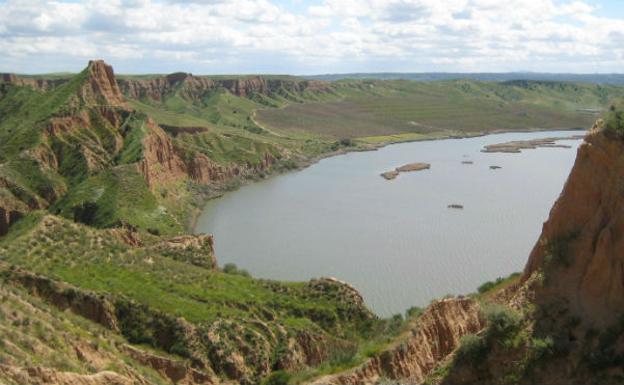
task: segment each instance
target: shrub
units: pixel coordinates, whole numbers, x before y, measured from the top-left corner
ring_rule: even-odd
[[[289,382],[291,377],[289,374],[283,371],[276,371],[270,374],[263,382],[263,385],[288,385]]]
[[[554,350],[554,340],[549,336],[543,339],[539,338],[533,338],[531,341],[531,358],[536,361],[549,356],[553,354]]]
[[[423,312],[424,311],[421,307],[415,306],[408,308],[405,313],[405,318],[407,319],[414,318],[420,316]]]
[[[502,305],[488,305],[483,311],[483,315],[487,322],[486,335],[489,341],[493,337],[504,338],[509,337],[518,331],[522,322],[522,318],[519,313]]]
[[[222,270],[224,273],[234,275],[240,275],[245,277],[249,277],[251,276],[247,270],[243,269],[239,269],[236,264],[232,263],[227,263],[223,266]]]
[[[608,114],[605,119],[605,130],[609,133],[613,133],[620,137],[624,137],[624,111],[620,106],[612,105]]]
[[[488,345],[484,338],[473,334],[467,334],[460,339],[460,344],[455,354],[455,360],[460,363],[474,364],[483,360],[488,352]]]
[[[494,281],[488,281],[479,286],[477,290],[478,290],[479,295],[489,291],[504,280],[501,276]]]
[[[571,263],[569,256],[569,246],[571,242],[575,240],[578,236],[579,232],[577,231],[572,231],[568,233],[554,238],[548,241],[546,248],[549,256],[555,262],[566,267],[569,267]]]
[[[74,221],[88,225],[94,225],[95,221],[98,210],[98,205],[94,202],[84,202],[81,204],[73,207],[73,213]]]

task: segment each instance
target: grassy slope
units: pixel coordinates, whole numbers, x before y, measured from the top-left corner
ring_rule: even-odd
[[[129,248],[105,230],[97,230],[39,212],[28,215],[16,224],[8,235],[0,240],[0,254],[4,261],[73,285],[85,289],[124,297],[177,317],[183,317],[191,322],[206,325],[219,320],[249,321],[251,326],[258,318],[272,327],[280,325],[290,332],[303,331],[323,333],[352,342],[356,348],[346,350],[317,368],[301,374],[305,378],[338,371],[357,364],[392,341],[393,337],[404,331],[406,324],[400,316],[387,320],[362,320],[333,293],[313,291],[305,282],[282,282],[262,280],[210,270],[173,259],[148,247],[159,238],[146,235],[146,247]]]
[[[10,365],[18,367],[40,367],[53,368],[59,371],[86,374],[92,374],[106,370],[121,373],[131,371],[154,384],[166,384],[162,377],[152,370],[134,361],[120,348],[126,341],[108,330],[70,312],[63,312],[20,289],[2,284],[0,290],[0,364]],[[9,385],[24,383],[7,376],[0,371],[0,383]],[[88,354],[85,358],[78,355],[76,348]]]
[[[588,127],[596,117],[578,109],[605,109],[613,98],[624,95],[624,89],[610,86],[552,83],[519,82],[501,83],[481,82],[462,80],[424,83],[399,80],[387,81],[341,81],[339,91],[345,98],[338,101],[292,105],[282,109],[265,109],[257,112],[258,122],[280,133],[287,133],[299,131],[312,132],[329,138],[383,136],[411,133],[429,134],[433,132],[485,132],[495,130],[514,130],[534,128],[557,128]]]
[[[29,87],[16,87],[1,85],[4,89],[0,101],[0,161],[8,159],[27,149],[35,146],[41,139],[40,135],[45,125],[46,119],[67,110],[77,90],[87,77],[86,70],[77,75],[68,82],[47,93],[38,92]]]

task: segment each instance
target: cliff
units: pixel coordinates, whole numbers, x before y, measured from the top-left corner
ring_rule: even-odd
[[[620,384],[624,375],[624,142],[619,129],[606,127],[604,121],[599,120],[588,133],[578,150],[574,165],[560,195],[543,226],[542,232],[531,253],[519,283],[507,289],[499,299],[506,306],[489,315],[484,330],[462,345],[438,382],[446,384],[503,384],[507,383],[530,384]]]
[[[400,383],[422,383],[428,375],[458,347],[461,337],[481,330],[485,324],[479,315],[479,306],[476,301],[466,298],[454,298],[436,301],[430,305],[418,319],[407,337],[400,338],[389,348],[369,359],[362,365],[346,372],[320,378],[314,381],[314,384],[356,385],[367,384],[377,384],[381,379],[396,381]]]
[[[88,81],[83,86],[80,91],[80,95],[83,100],[92,105],[104,104],[105,105],[120,107],[125,106],[125,100],[118,86],[112,66],[108,65],[102,60],[93,60],[88,63],[87,69],[88,73]]]
[[[199,100],[203,96],[211,93],[219,89],[224,89],[239,97],[250,97],[256,94],[268,96],[279,94],[286,97],[288,93],[295,95],[301,95],[304,91],[321,92],[331,91],[331,84],[325,81],[289,79],[274,79],[261,76],[256,76],[229,78],[212,78],[196,76],[186,73],[174,73],[163,77],[157,77],[150,79],[142,79],[120,78],[118,82],[123,93],[128,97],[134,99],[151,99],[159,102],[166,96],[180,90],[182,96],[191,100]]]
[[[20,86],[27,86],[39,91],[48,91],[62,84],[67,83],[69,78],[47,79],[42,78],[26,77],[20,76],[10,73],[2,73],[0,76],[1,83]]]
[[[577,315],[589,326],[603,328],[615,322],[624,311],[624,141],[618,138],[610,138],[597,123],[579,148],[574,166],[559,198],[553,207],[543,228],[542,233],[529,258],[524,273],[525,280],[540,270],[545,274],[548,283],[536,293],[542,303],[556,299],[564,300],[572,313]]]

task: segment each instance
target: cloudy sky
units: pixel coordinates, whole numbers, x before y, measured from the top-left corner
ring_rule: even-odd
[[[62,1],[0,0],[0,72],[32,73],[80,70],[89,58],[102,58],[113,65],[118,73],[161,73],[184,71],[200,74],[221,73],[280,73],[303,74],[358,72],[492,72],[525,71],[587,73],[604,72],[624,72],[624,0],[230,0],[106,0]]]

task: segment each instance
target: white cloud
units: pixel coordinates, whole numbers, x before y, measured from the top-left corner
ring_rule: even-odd
[[[314,5],[299,4],[299,9],[289,10],[270,0],[196,0],[191,2],[154,0],[88,0],[79,3],[58,1],[9,0],[0,3],[0,48],[7,57],[0,65],[0,70],[25,72],[78,69],[94,56],[103,57],[123,72],[145,72],[147,67],[162,72],[180,70],[199,72],[279,72],[304,73],[359,71],[497,71],[514,70],[596,72],[622,71],[624,20],[599,16],[595,7],[583,1],[573,0],[342,0],[325,0]]]

